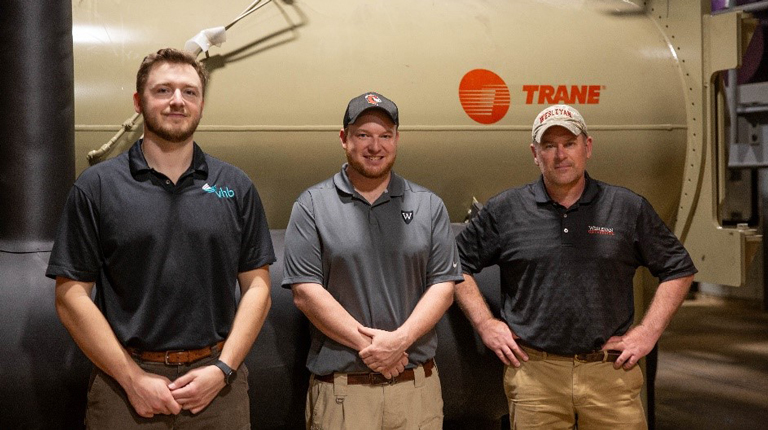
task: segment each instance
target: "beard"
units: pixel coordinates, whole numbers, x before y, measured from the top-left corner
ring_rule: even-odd
[[[357,172],[364,177],[370,179],[379,179],[387,176],[390,172],[395,162],[396,156],[391,159],[387,164],[376,168],[370,168],[353,157],[347,152],[346,156],[349,166],[353,168]]]
[[[167,123],[163,123],[161,115],[146,115],[147,110],[145,106],[141,106],[144,113],[144,125],[147,130],[165,140],[174,143],[180,143],[189,139],[194,134],[202,116],[192,117],[190,122],[178,125],[171,125]]]

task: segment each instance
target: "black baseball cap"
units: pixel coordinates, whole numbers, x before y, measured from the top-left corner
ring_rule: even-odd
[[[367,92],[350,100],[344,115],[343,126],[346,130],[349,124],[353,124],[361,114],[369,109],[377,108],[383,110],[389,116],[396,126],[399,126],[399,118],[398,109],[395,103],[378,93],[374,92]]]

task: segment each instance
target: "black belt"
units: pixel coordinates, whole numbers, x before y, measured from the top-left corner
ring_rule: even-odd
[[[391,378],[387,378],[382,374],[373,372],[367,373],[347,373],[347,385],[389,385],[407,381],[415,380],[414,369],[406,369],[396,377]],[[431,377],[434,366],[434,359],[429,359],[422,365],[425,377]],[[334,380],[334,374],[326,375],[315,375],[315,379],[323,382],[332,383]]]

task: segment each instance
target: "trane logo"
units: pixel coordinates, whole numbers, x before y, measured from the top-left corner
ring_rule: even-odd
[[[548,85],[523,85],[522,89],[526,96],[525,104],[599,104],[601,85],[560,85],[556,86]]]
[[[466,73],[459,82],[458,95],[461,106],[469,118],[481,124],[494,124],[502,120],[506,115],[511,106],[536,105],[553,105],[557,104],[580,105],[599,104],[601,93],[607,89],[605,85],[572,85],[515,84],[510,86],[497,74],[492,71],[484,69],[475,69]]]

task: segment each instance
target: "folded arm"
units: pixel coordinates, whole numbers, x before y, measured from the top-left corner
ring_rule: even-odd
[[[685,299],[693,280],[694,275],[670,280],[660,283],[651,304],[639,325],[633,327],[621,336],[612,336],[602,349],[606,350],[616,350],[623,351],[615,363],[616,369],[622,366],[628,370],[652,350],[658,340]]]
[[[237,369],[244,360],[263,326],[271,304],[269,265],[256,269],[238,274],[238,280],[241,290],[241,298],[235,316],[230,333],[225,342],[219,359],[233,369]],[[169,386],[174,399],[186,409],[196,414],[204,409],[216,396],[225,385],[224,375],[218,367],[211,365],[194,369],[173,381]]]
[[[86,356],[98,367],[117,381],[125,391],[131,404],[140,416],[148,418],[158,414],[178,414],[181,410],[181,406],[173,397],[168,386],[170,382],[167,378],[143,371],[133,360],[117,339],[110,325],[90,297],[95,283],[78,281],[59,276],[56,280],[55,303],[57,312],[63,324]]]
[[[362,334],[370,337],[372,341],[370,345],[360,351],[360,356],[369,367],[375,370],[390,368],[405,352],[413,343],[435,327],[437,323],[453,302],[453,296],[454,282],[444,282],[430,286],[419,301],[410,316],[400,327],[393,331],[380,330],[361,326],[359,330]]]
[[[366,335],[359,330],[364,327],[321,285],[314,283],[301,283],[292,285],[292,290],[295,304],[320,331],[333,340],[358,352],[371,345],[371,336]],[[388,367],[371,368],[373,371],[380,372],[386,377],[397,376],[404,368],[407,363],[407,355],[402,353],[395,363]]]

